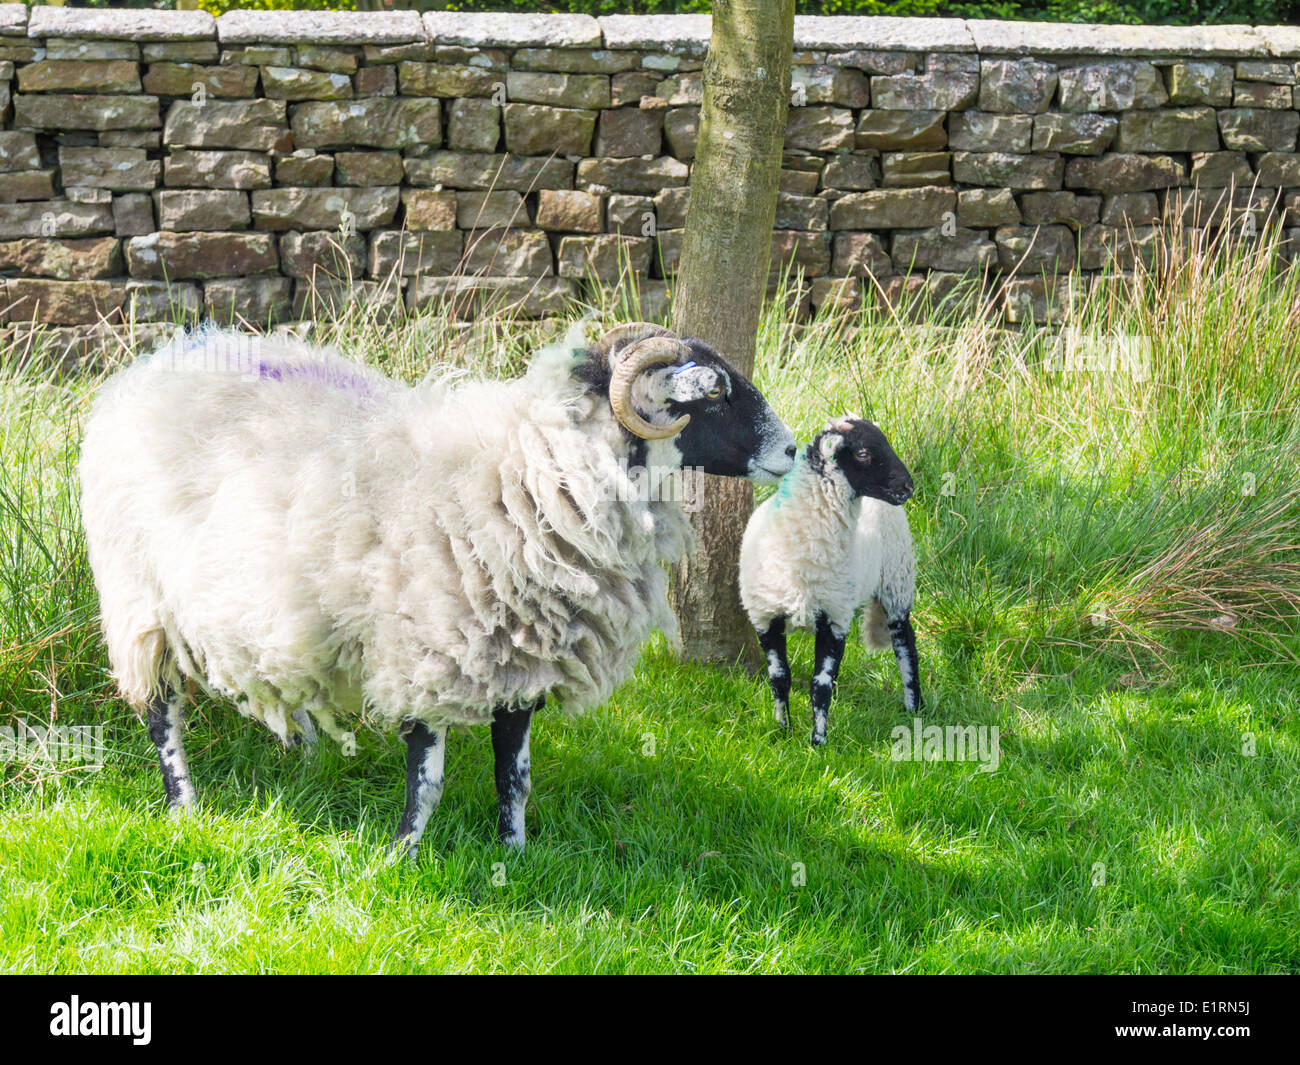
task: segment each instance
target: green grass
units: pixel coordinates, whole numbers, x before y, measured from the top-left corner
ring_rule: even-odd
[[[772,308],[761,334],[759,380],[801,438],[847,408],[880,420],[919,484],[909,511],[922,561],[916,614],[929,723],[999,727],[1001,764],[893,761],[891,729],[908,722],[891,656],[868,656],[852,641],[832,710],[828,748],[807,747],[810,640],[794,638],[793,733],[775,731],[765,682],[741,671],[681,665],[661,638],[648,645],[635,673],[602,711],[574,721],[545,712],[534,731],[528,850],[509,855],[495,844],[490,745],[482,730],[453,739],[446,792],[415,866],[387,857],[402,802],[402,750],[397,740],[363,732],[355,758],[334,747],[287,752],[221,702],[199,704],[187,740],[202,806],[193,818],[167,818],[151,744],[108,680],[76,510],[71,466],[95,377],[61,377],[35,351],[0,353],[0,723],[103,723],[108,754],[99,768],[29,759],[0,764],[0,970],[25,972],[576,971],[627,972],[1292,972],[1300,968],[1300,733],[1295,710],[1300,681],[1300,383],[1294,281],[1261,252],[1168,247],[1157,272],[1100,291],[1071,310],[1069,324],[1093,337],[1124,331],[1150,342],[1150,375],[1051,371],[1045,335],[994,329],[983,295],[952,320],[931,309],[823,319],[797,332]],[[545,328],[497,318],[464,332],[433,317],[394,328],[355,314],[330,331],[392,372],[417,377],[433,350],[494,373],[514,373]]]

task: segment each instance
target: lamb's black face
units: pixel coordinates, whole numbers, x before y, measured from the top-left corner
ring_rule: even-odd
[[[809,446],[809,458],[815,469],[821,469],[833,463],[842,473],[856,496],[875,498],[894,505],[902,505],[913,495],[914,487],[910,473],[894,451],[882,431],[874,424],[859,418],[839,419],[817,436]]]
[[[712,347],[697,338],[684,339],[691,353],[678,364],[644,376],[651,379],[637,406],[654,407],[657,421],[669,422],[684,414],[691,416],[688,425],[672,440],[681,454],[681,466],[698,468],[710,474],[746,478],[757,483],[775,483],[792,468],[796,450],[794,437],[753,384]]]

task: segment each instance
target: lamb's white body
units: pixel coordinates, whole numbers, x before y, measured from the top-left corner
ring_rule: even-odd
[[[540,354],[524,378],[494,382],[434,380],[411,388],[330,352],[289,341],[210,334],[178,341],[117,375],[98,395],[86,429],[81,468],[84,519],[109,651],[122,693],[137,710],[190,677],[288,739],[307,724],[303,711],[336,736],[339,715],[364,716],[385,729],[416,720],[431,728],[490,722],[493,707],[524,704],[550,693],[574,712],[602,703],[633,666],[638,647],[655,627],[671,626],[661,561],[683,555],[690,529],[678,503],[655,501],[628,479],[626,444],[608,407],[571,376],[567,345]],[[649,466],[675,467],[671,440],[649,442]]]
[[[836,628],[847,633],[858,609],[867,606],[861,627],[862,642],[873,651],[891,647],[886,619],[905,616],[913,606],[915,586],[915,555],[905,509],[873,498],[852,498],[846,481],[816,475],[800,460],[775,493],[754,512],[743,538],[740,561],[741,602],[755,627],[765,629],[775,617],[786,617],[791,628],[813,632],[818,612],[824,613]]]

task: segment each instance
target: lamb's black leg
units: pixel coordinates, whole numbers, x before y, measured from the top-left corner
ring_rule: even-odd
[[[814,675],[810,687],[810,693],[814,722],[811,743],[815,746],[823,745],[826,741],[829,708],[844,651],[846,634],[831,623],[825,614],[819,613],[816,618],[815,641]]]
[[[531,706],[517,709],[501,707],[494,711],[491,733],[495,764],[495,778],[498,800],[498,832],[501,842],[508,846],[523,847],[525,842],[525,808],[530,789],[530,731],[532,715],[544,705],[544,697]]]
[[[150,700],[146,710],[148,732],[157,750],[169,809],[176,811],[195,806],[196,798],[190,777],[183,740],[185,696],[183,692],[169,691]]]
[[[908,711],[918,711],[924,707],[919,680],[919,664],[914,631],[909,613],[900,618],[888,621],[892,642],[904,689],[905,706]]]
[[[447,728],[431,729],[419,722],[411,722],[403,729],[402,734],[407,746],[405,807],[394,844],[395,848],[406,851],[410,858],[416,857],[419,842],[429,820],[439,803],[443,792]]]
[[[783,616],[772,619],[765,631],[758,631],[759,641],[767,660],[767,673],[774,701],[774,715],[777,725],[784,729],[788,727],[788,710],[791,679],[787,655],[786,620]]]

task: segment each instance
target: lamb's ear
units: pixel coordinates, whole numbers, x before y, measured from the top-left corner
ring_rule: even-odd
[[[832,463],[839,448],[844,440],[838,433],[828,432],[821,436],[819,446],[821,457],[825,463]]]

